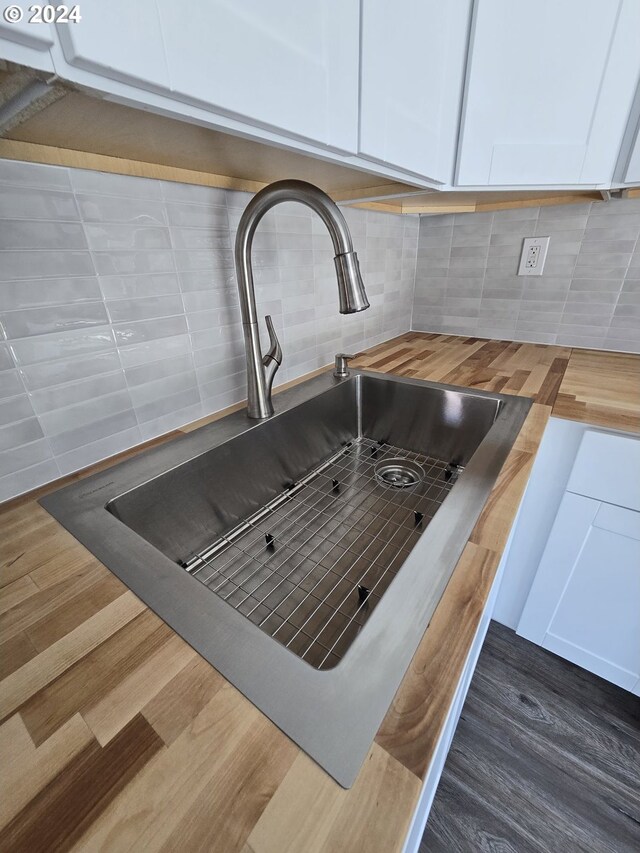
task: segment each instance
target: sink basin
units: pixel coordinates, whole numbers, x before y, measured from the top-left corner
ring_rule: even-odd
[[[257,423],[240,411],[41,499],[44,507],[245,695],[345,787],[352,784],[374,736],[424,632],[531,404],[526,398],[472,391],[420,381],[358,371],[341,381],[326,373],[277,396],[277,415]]]

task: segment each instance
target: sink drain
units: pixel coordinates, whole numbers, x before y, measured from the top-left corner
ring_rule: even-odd
[[[376,465],[374,470],[376,478],[383,484],[400,488],[406,488],[414,486],[421,482],[425,475],[424,469],[417,463],[403,458],[393,458],[382,461]]]

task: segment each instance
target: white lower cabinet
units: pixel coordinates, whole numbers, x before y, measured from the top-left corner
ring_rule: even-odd
[[[636,494],[640,480],[640,440],[592,431],[585,434],[570,478],[517,628],[518,634],[610,681],[640,695],[640,518]],[[616,505],[613,500],[627,505]]]

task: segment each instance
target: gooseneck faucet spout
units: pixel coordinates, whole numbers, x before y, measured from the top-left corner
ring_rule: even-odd
[[[235,244],[235,264],[247,359],[248,415],[252,418],[266,418],[273,414],[271,395],[273,379],[282,361],[282,351],[270,316],[265,317],[270,340],[270,350],[262,357],[255,299],[251,255],[253,236],[259,223],[266,212],[281,202],[294,201],[307,205],[319,215],[329,231],[335,251],[334,261],[338,284],[340,313],[347,314],[365,310],[369,305],[347,223],[338,207],[322,190],[312,184],[297,180],[283,180],[271,184],[256,194],[247,206],[239,222]]]

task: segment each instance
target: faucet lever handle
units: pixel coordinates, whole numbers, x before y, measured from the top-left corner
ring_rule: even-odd
[[[275,362],[278,366],[281,365],[283,358],[283,353],[274,326],[271,315],[266,315],[265,320],[270,341],[270,348],[263,358],[263,365],[266,367],[270,361]]]
[[[333,374],[336,378],[345,378],[349,376],[348,361],[358,357],[363,353],[350,354],[344,353],[338,353],[335,357],[335,368]]]

